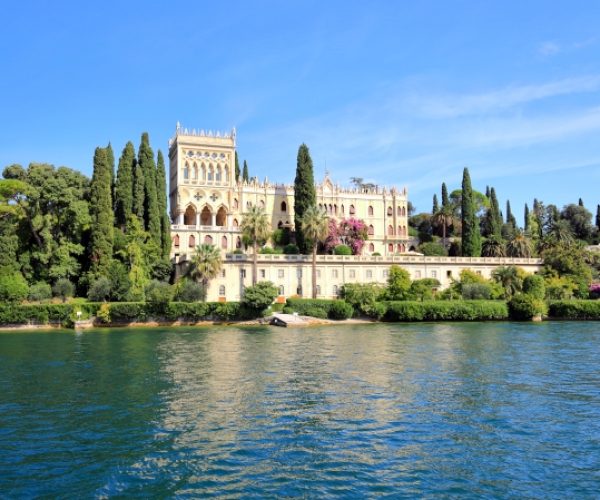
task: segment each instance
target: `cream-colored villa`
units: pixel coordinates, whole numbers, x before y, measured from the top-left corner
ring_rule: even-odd
[[[280,184],[254,178],[249,183],[235,178],[236,130],[229,133],[209,132],[185,129],[178,124],[173,138],[169,141],[170,209],[172,220],[172,257],[178,264],[188,259],[198,244],[209,243],[218,246],[224,254],[224,265],[220,276],[211,281],[207,300],[239,300],[245,286],[251,284],[251,262],[249,256],[231,254],[234,250],[242,248],[241,220],[248,207],[255,205],[264,208],[270,219],[272,229],[294,226],[294,184]],[[445,288],[462,268],[470,268],[488,277],[496,266],[515,263],[532,273],[541,266],[538,259],[447,258],[407,255],[410,243],[408,233],[407,190],[393,188],[347,189],[333,183],[327,175],[316,187],[317,203],[333,218],[355,217],[366,221],[369,237],[361,256],[320,256],[318,260],[318,297],[329,298],[336,296],[342,285],[351,282],[386,282],[389,267],[393,262],[407,268],[414,279],[429,277],[437,278]],[[310,259],[304,256],[288,255],[259,255],[259,280],[270,280],[280,289],[280,299],[294,295],[311,295]]]

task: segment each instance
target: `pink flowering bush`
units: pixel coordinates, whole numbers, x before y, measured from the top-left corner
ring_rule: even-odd
[[[589,292],[590,298],[595,299],[596,299],[600,298],[600,283],[592,283],[589,287]]]
[[[365,242],[368,238],[368,230],[366,224],[362,220],[351,217],[343,219],[339,223],[334,219],[330,219],[329,226],[329,234],[324,243],[325,251],[332,252],[336,246],[343,244],[348,245],[352,250],[353,255],[359,255],[362,251]]]

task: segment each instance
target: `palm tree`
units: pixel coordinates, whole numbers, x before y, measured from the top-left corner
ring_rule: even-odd
[[[517,230],[515,236],[508,243],[506,248],[506,252],[509,257],[514,257],[527,258],[531,257],[532,253],[532,248],[530,240],[524,235],[521,231]]]
[[[265,212],[259,206],[251,206],[246,214],[245,212],[241,225],[243,235],[251,241],[253,246],[253,271],[252,284],[256,286],[257,278],[257,259],[259,242],[265,241],[269,235],[270,226]]]
[[[197,245],[195,252],[190,261],[186,274],[188,276],[196,281],[200,281],[206,289],[208,285],[209,281],[217,276],[222,266],[222,260],[220,252],[216,246],[208,244]]]
[[[484,242],[482,246],[482,256],[487,257],[505,257],[505,250],[504,245],[501,239],[494,235],[490,235]]]
[[[573,243],[574,241],[573,233],[570,225],[567,220],[562,219],[556,221],[552,226],[548,234],[556,243],[569,245]]]
[[[316,299],[317,294],[316,271],[316,257],[318,244],[326,239],[329,233],[329,218],[324,211],[315,206],[310,206],[305,212],[301,220],[302,230],[306,240],[312,243],[312,298]]]
[[[452,205],[441,206],[438,211],[433,214],[431,220],[434,225],[439,227],[440,225],[442,228],[442,239],[444,247],[446,247],[446,233],[449,226],[454,224],[455,219]]]
[[[505,297],[507,300],[522,289],[522,279],[516,266],[502,266],[495,269],[492,275],[494,280],[502,285],[504,289]]]

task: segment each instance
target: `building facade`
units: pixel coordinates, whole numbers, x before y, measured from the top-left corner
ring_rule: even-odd
[[[178,123],[175,135],[169,142],[170,213],[173,223],[171,229],[173,242],[172,255],[177,262],[189,258],[198,244],[209,243],[217,246],[225,253],[242,248],[242,234],[240,228],[243,215],[251,205],[256,205],[264,209],[268,216],[273,230],[286,227],[293,228],[294,218],[294,184],[273,183],[266,179],[259,181],[256,177],[248,182],[235,178],[235,162],[236,132],[216,133],[184,129]],[[369,236],[363,251],[364,255],[393,255],[407,252],[409,248],[407,201],[407,191],[394,188],[346,189],[334,184],[326,174],[322,182],[316,185],[317,203],[330,216],[339,220],[351,217],[362,219],[367,225]]]

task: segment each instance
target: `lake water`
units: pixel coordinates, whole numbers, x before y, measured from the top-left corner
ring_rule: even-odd
[[[279,497],[460,497],[597,498],[600,490],[600,323],[594,322],[500,323],[388,324],[289,329],[235,327],[111,330],[0,333],[0,498],[146,496],[275,498]]]

